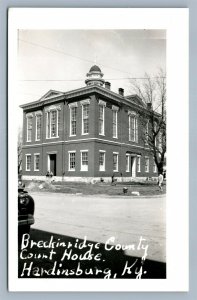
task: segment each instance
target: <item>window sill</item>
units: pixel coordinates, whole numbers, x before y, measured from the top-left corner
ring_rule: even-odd
[[[80,135],[89,135],[89,133],[83,133]]]
[[[59,138],[59,136],[55,136],[57,137],[46,137],[47,140],[52,139]]]
[[[73,170],[67,170],[70,172],[75,172],[75,169],[71,169]]]
[[[138,141],[134,141],[130,140],[128,141],[132,143],[138,144]]]

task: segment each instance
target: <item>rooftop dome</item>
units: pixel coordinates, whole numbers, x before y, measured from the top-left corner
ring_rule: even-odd
[[[101,72],[101,70],[97,65],[93,65],[90,69],[89,72],[95,72],[93,71],[100,72]]]
[[[86,76],[87,76],[87,79],[85,81],[86,85],[96,85],[103,86],[103,85],[105,81],[106,80],[102,79],[103,75],[103,73],[102,73],[100,68],[96,65],[93,65],[90,69]]]

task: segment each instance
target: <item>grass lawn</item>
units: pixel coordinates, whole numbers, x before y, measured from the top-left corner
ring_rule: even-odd
[[[132,196],[137,196],[130,193],[134,192],[139,192],[139,196],[149,196],[165,194],[166,192],[166,184],[164,183],[163,187],[163,191],[160,190],[156,182],[144,182],[136,183],[132,182],[122,183],[116,183],[116,185],[112,185],[109,183],[99,183],[91,184],[76,182],[51,182],[53,183],[37,182],[36,181],[30,182],[26,181],[25,183],[27,191],[36,191],[60,193],[79,194],[88,195],[103,194],[110,195],[114,195],[121,196],[119,195]],[[128,190],[127,193],[123,193],[123,187],[127,187]]]

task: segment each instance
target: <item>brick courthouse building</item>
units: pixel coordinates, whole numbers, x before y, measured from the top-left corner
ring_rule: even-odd
[[[127,181],[133,179],[144,178],[156,176],[157,171],[152,154],[144,139],[145,131],[139,120],[139,116],[141,112],[148,118],[150,111],[146,104],[136,95],[124,96],[124,90],[119,88],[118,94],[110,90],[110,82],[105,82],[103,78],[103,74],[98,66],[93,65],[87,75],[85,87],[63,93],[51,90],[37,101],[22,105],[23,113],[23,154],[22,169],[23,179],[45,179],[48,171],[52,172],[55,180],[76,181],[84,181],[91,182],[103,178],[105,182],[110,180],[113,173],[116,179]]]

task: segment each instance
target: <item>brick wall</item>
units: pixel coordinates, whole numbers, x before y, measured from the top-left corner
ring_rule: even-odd
[[[26,112],[24,112],[23,121],[24,121],[23,134],[24,138],[23,159],[23,165],[22,170],[24,175],[41,175],[45,176],[48,169],[48,155],[52,153],[56,154],[56,162],[57,176],[96,177],[111,177],[113,173],[113,152],[119,152],[119,167],[116,176],[131,177],[131,171],[126,172],[126,153],[141,154],[141,172],[136,172],[136,176],[143,177],[157,176],[153,171],[153,158],[151,153],[144,148],[144,143],[143,139],[144,129],[139,120],[138,123],[138,142],[133,142],[129,141],[129,123],[128,108],[124,106],[120,107],[120,104],[116,103],[116,106],[119,106],[119,110],[117,114],[118,138],[113,138],[112,113],[112,105],[115,105],[114,101],[104,99],[95,95],[91,95],[85,98],[79,97],[72,100],[77,103],[77,114],[76,118],[77,124],[77,131],[75,136],[70,136],[70,109],[66,100],[55,104],[60,107],[59,113],[60,117],[59,128],[59,137],[48,139],[46,137],[46,110],[50,105],[40,109],[42,111],[41,126],[41,141],[35,141],[35,114],[36,110],[30,111],[33,115],[32,142],[26,142],[27,123]],[[82,136],[82,107],[80,101],[90,99],[89,116],[89,134]],[[105,130],[103,135],[99,135],[99,100],[106,102],[104,117]],[[81,171],[81,150],[88,150],[88,171]],[[76,164],[75,171],[69,171],[69,151],[76,151]],[[99,171],[99,150],[105,151],[105,171]],[[34,153],[40,153],[40,167],[39,171],[34,171]],[[31,171],[26,171],[26,154],[32,154]],[[149,173],[145,173],[145,156],[149,156]]]

